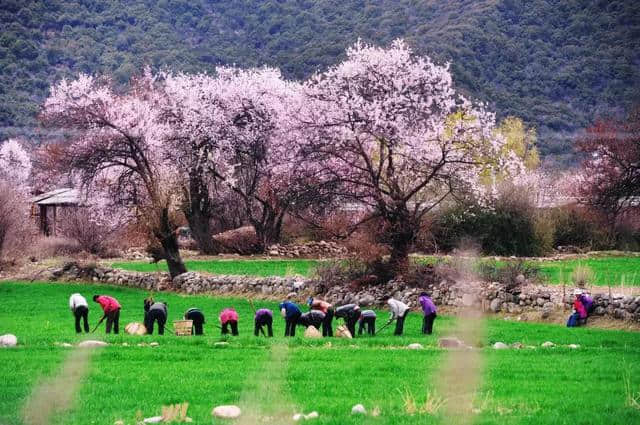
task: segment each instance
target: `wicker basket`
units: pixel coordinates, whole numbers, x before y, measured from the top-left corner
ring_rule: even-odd
[[[192,334],[193,321],[191,320],[179,320],[173,322],[175,334],[178,336],[191,336]]]

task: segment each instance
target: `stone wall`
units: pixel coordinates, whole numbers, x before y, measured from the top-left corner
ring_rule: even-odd
[[[206,275],[190,272],[181,275],[171,281],[167,273],[140,273],[96,266],[85,267],[75,263],[69,263],[59,268],[48,269],[39,279],[50,280],[85,281],[126,286],[148,290],[171,290],[189,294],[208,293],[245,295],[280,299],[292,292],[299,294],[300,298],[310,295],[320,294],[333,304],[357,303],[363,306],[383,306],[387,296],[391,294],[413,307],[417,307],[417,299],[421,291],[428,292],[438,306],[464,307],[479,306],[485,311],[518,314],[530,311],[540,312],[543,319],[557,309],[570,308],[573,300],[572,289],[563,294],[563,288],[558,286],[531,285],[526,282],[508,289],[505,285],[495,282],[466,281],[460,282],[445,280],[422,287],[412,287],[401,281],[391,281],[386,284],[359,288],[343,287],[327,288],[319,281],[297,277],[261,277]],[[640,321],[640,297],[595,293],[594,297],[595,315],[605,315],[616,319]]]

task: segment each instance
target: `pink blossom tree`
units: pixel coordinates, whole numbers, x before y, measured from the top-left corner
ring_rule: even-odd
[[[380,218],[384,224],[384,238],[391,248],[389,267],[396,273],[405,268],[411,246],[416,237],[422,218],[447,198],[467,193],[482,195],[487,191],[487,171],[498,169],[518,173],[522,168],[522,162],[514,155],[499,155],[506,141],[495,132],[493,114],[486,112],[481,106],[475,107],[464,97],[456,93],[448,67],[436,65],[427,57],[414,56],[405,42],[398,40],[388,48],[373,47],[359,42],[347,50],[345,61],[310,79],[304,86],[306,106],[299,115],[300,125],[307,129],[306,158],[316,166],[321,165],[323,174],[341,181],[340,190],[334,193],[346,202],[357,202],[366,213],[360,223]]]
[[[96,186],[105,188],[111,203],[118,205],[126,205],[136,209],[140,221],[147,225],[151,235],[158,243],[158,248],[155,252],[156,259],[166,259],[172,277],[185,273],[186,269],[179,253],[176,231],[179,224],[179,216],[177,212],[176,175],[171,153],[165,142],[168,128],[160,117],[165,100],[164,92],[159,87],[159,80],[147,69],[143,75],[133,79],[127,91],[121,93],[114,91],[110,80],[83,75],[72,81],[62,80],[51,88],[51,94],[44,104],[42,119],[46,125],[68,129],[73,136],[69,150],[69,166],[86,189]]]
[[[300,103],[300,84],[284,81],[277,70],[269,68],[243,70],[235,68],[219,67],[214,77],[203,74],[195,76],[180,75],[167,78],[168,98],[176,100],[171,113],[174,131],[173,140],[181,154],[181,167],[187,175],[190,186],[189,199],[198,201],[196,209],[191,202],[191,214],[204,220],[189,220],[203,222],[208,216],[205,211],[215,204],[210,195],[213,188],[219,191],[231,191],[243,204],[244,215],[255,230],[262,248],[279,241],[285,215],[318,200],[318,187],[311,170],[301,166],[299,142],[302,136],[299,127],[293,125],[293,110]],[[205,228],[206,223],[201,223],[197,228]]]

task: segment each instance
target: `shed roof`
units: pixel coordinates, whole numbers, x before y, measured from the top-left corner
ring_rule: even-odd
[[[67,204],[76,205],[80,203],[80,197],[78,189],[68,188],[61,188],[63,189],[58,189],[39,195],[33,198],[31,201],[38,205],[60,205]]]

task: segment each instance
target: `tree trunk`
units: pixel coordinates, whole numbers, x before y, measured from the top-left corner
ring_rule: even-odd
[[[281,240],[282,223],[284,218],[284,211],[277,213],[275,210],[268,206],[264,206],[263,214],[260,221],[254,221],[253,224],[260,246],[260,250],[265,251],[271,245],[279,243]]]
[[[418,232],[419,227],[413,223],[411,219],[403,214],[401,217],[389,223],[388,240],[391,247],[391,251],[389,263],[389,269],[394,277],[406,271],[409,264],[409,254]]]
[[[186,197],[189,200],[183,204],[182,210],[186,217],[192,234],[198,245],[199,251],[204,254],[213,255],[220,253],[220,247],[213,238],[213,232],[211,226],[211,222],[213,211],[213,206],[209,195],[209,191],[205,182],[203,182],[198,173],[194,173],[190,176],[189,183],[189,190]]]
[[[170,220],[168,208],[163,208],[160,219],[159,228],[154,229],[154,233],[162,248],[160,252],[152,252],[155,262],[161,259],[165,259],[167,263],[170,275],[172,279],[181,274],[185,273],[187,270],[181,257],[179,250],[178,240],[176,232],[176,227]]]

